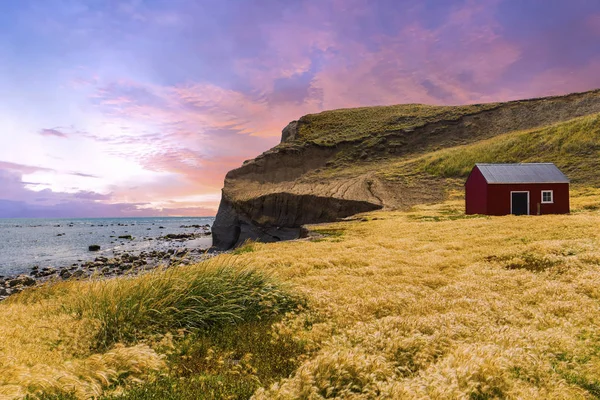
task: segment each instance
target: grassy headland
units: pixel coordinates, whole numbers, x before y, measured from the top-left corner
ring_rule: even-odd
[[[28,291],[0,304],[0,332],[3,338],[0,355],[0,392],[7,398],[18,398],[27,393],[74,393],[54,398],[81,398],[102,393],[112,399],[248,398],[258,387],[257,398],[472,398],[596,398],[600,393],[600,225],[600,189],[576,189],[572,215],[528,217],[464,216],[462,199],[456,198],[437,205],[419,206],[407,212],[374,212],[348,222],[314,226],[322,237],[275,244],[253,243],[228,260],[227,270],[222,268],[222,261],[128,279],[94,282],[70,282]],[[222,299],[195,316],[193,302],[201,299]],[[306,299],[306,304],[298,310],[298,298]],[[285,290],[273,283],[286,281]]]
[[[0,398],[83,399],[93,397],[116,400],[250,398],[308,399],[331,398],[470,398],[600,398],[600,179],[596,172],[600,167],[600,91],[532,101],[458,107],[410,105],[332,111],[302,118],[297,139],[238,169],[227,179],[224,193],[248,216],[260,221],[270,214],[276,230],[278,218],[293,210],[313,216],[317,203],[300,201],[302,195],[374,202],[389,210],[365,214],[351,221],[313,226],[322,236],[275,244],[248,243],[233,253],[202,264],[112,280],[63,282],[27,290],[0,304]],[[572,215],[523,217],[464,216],[461,186],[474,162],[526,162],[553,161],[573,180]]]

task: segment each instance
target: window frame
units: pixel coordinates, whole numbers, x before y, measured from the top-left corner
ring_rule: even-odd
[[[554,203],[554,199],[553,190],[542,190],[541,193],[541,203],[544,204],[552,204]],[[550,201],[545,201],[544,198],[544,194],[546,193],[550,193]]]

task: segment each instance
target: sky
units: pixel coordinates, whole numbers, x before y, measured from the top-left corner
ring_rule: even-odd
[[[407,103],[458,104],[502,101],[600,89],[600,0],[96,0],[21,0],[0,2],[0,217],[211,216],[216,212],[226,172],[279,143],[282,127],[303,115],[336,108]]]

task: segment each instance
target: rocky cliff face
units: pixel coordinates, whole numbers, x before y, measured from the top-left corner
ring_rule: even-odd
[[[269,242],[299,238],[304,224],[329,222],[358,213],[380,209],[404,209],[416,204],[444,200],[449,189],[462,187],[461,177],[448,177],[431,175],[418,168],[418,159],[429,152],[445,148],[473,143],[507,133],[541,127],[581,116],[600,112],[600,90],[563,96],[495,104],[464,107],[435,107],[415,105],[383,107],[356,109],[362,118],[355,118],[354,110],[339,110],[303,117],[285,127],[282,132],[282,143],[227,174],[221,202],[213,228],[213,245],[221,250],[238,246],[248,239]],[[363,134],[366,118],[371,118],[382,127]],[[413,110],[416,106],[422,114],[405,115],[404,109]],[[346,129],[355,133],[351,136],[343,135]]]

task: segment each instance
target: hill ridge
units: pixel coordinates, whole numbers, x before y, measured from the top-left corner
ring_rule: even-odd
[[[431,108],[426,111],[424,124],[402,129],[380,130],[408,114],[395,113],[406,109],[406,105],[382,106],[388,110],[381,115],[381,108],[360,108],[362,113],[358,119],[351,108],[338,110],[330,121],[331,111],[311,115],[311,137],[302,132],[302,124],[296,124],[297,132],[285,141],[227,174],[221,203],[213,231],[215,247],[228,248],[241,244],[246,240],[276,241],[299,237],[302,224],[333,221],[356,213],[380,208],[393,209],[405,209],[417,203],[443,201],[449,188],[458,188],[457,177],[440,176],[418,168],[411,169],[411,162],[441,150],[484,142],[502,135],[539,129],[600,112],[600,90],[537,99],[517,100],[505,103],[489,103],[473,114],[471,106],[441,106],[442,113],[431,114]],[[418,110],[412,109],[411,124],[419,124]],[[432,115],[453,117],[430,120]],[[315,139],[314,132],[320,132],[319,140]],[[406,166],[398,169],[398,163]]]

